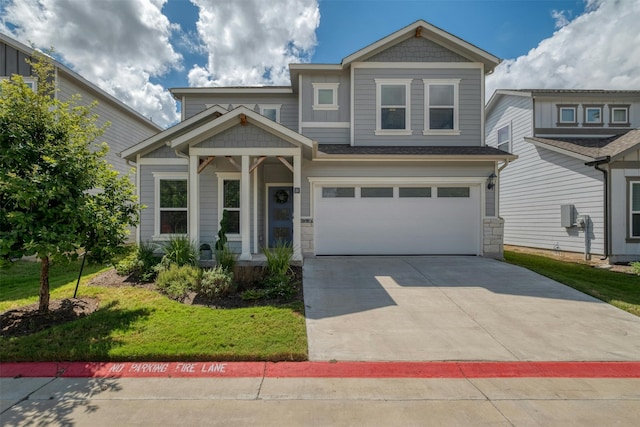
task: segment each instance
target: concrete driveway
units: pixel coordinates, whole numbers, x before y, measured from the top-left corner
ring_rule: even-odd
[[[478,257],[318,257],[304,259],[304,293],[310,360],[413,361],[444,360],[537,361],[640,361],[640,318],[525,269],[494,260]]]

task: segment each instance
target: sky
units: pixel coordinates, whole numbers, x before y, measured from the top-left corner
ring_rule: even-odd
[[[180,105],[167,90],[174,87],[266,85],[290,85],[288,63],[340,63],[344,57],[420,19],[424,20],[502,59],[501,63],[486,81],[487,99],[496,89],[534,88],[640,89],[640,0],[238,0],[0,0],[0,32],[42,49],[54,47],[56,59],[161,126],[168,126],[178,122]]]

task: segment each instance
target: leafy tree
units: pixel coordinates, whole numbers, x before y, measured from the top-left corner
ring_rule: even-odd
[[[20,76],[15,75],[9,80],[0,81],[0,264],[7,266],[12,258],[36,254],[41,263],[39,311],[47,312],[49,304],[49,266],[51,261],[77,258],[82,248],[95,260],[102,261],[109,259],[126,240],[129,226],[137,225],[139,209],[132,184],[128,177],[119,175],[104,159],[108,149],[105,143],[94,143],[102,134],[107,124],[101,127],[97,126],[97,116],[91,112],[95,103],[88,106],[80,105],[80,97],[76,96],[65,102],[55,96],[54,67],[50,59],[38,52],[30,62],[37,82],[37,91],[33,91]]]

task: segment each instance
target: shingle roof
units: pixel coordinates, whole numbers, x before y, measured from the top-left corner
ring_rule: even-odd
[[[637,145],[640,146],[640,129],[635,129],[624,134],[611,137],[601,138],[567,138],[555,137],[552,139],[535,137],[527,138],[528,140],[544,144],[585,156],[596,158],[608,156],[612,158],[632,148]]]
[[[318,151],[326,154],[335,155],[439,155],[462,155],[466,156],[470,155],[487,156],[510,156],[510,154],[493,147],[483,146],[419,146],[353,146],[341,144],[318,144]]]
[[[597,89],[509,89],[510,91],[517,92],[537,93],[554,94],[556,93],[561,94],[640,94],[640,90],[619,90]]]

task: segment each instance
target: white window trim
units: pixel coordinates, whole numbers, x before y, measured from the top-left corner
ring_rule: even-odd
[[[24,84],[31,85],[31,89],[35,92],[37,91],[37,80],[34,78],[30,77],[22,76]],[[12,78],[9,76],[0,76],[0,80],[9,80]]]
[[[410,95],[411,91],[411,84],[413,79],[375,79],[376,87],[376,124],[375,135],[392,136],[412,135],[411,120],[411,99]],[[381,87],[384,85],[405,85],[405,129],[381,129],[381,110],[382,106],[381,101]]]
[[[223,203],[224,201],[224,180],[234,180],[241,181],[241,173],[237,172],[219,172],[216,173],[218,180],[218,199],[217,203],[218,209],[218,214],[217,216],[218,220],[216,226],[216,235],[220,228],[220,221],[222,217],[224,209]],[[227,237],[228,241],[242,241],[242,216],[240,213],[240,233],[237,234],[233,233],[227,233]],[[241,213],[242,206],[237,210]]]
[[[338,100],[338,91],[339,83],[312,83],[314,95],[313,96],[313,110],[327,110],[325,111],[337,110],[339,109]],[[332,90],[332,100],[333,100],[331,104],[319,104],[319,90]]]
[[[603,107],[597,106],[585,106],[584,109],[584,124],[591,125],[601,125],[604,123],[603,118]],[[598,110],[600,114],[600,119],[597,121],[589,121],[589,110]]]
[[[633,202],[634,184],[640,184],[640,181],[636,180],[629,180],[628,189],[629,187],[628,198],[629,196],[628,203],[628,239],[640,239],[640,235],[633,235],[633,214],[640,214],[640,211],[633,210]]]
[[[424,87],[424,97],[425,101],[424,108],[424,124],[423,135],[460,135],[461,133],[459,127],[459,86],[461,79],[423,79]],[[451,107],[450,105],[444,106],[435,105],[431,106],[429,100],[429,86],[432,85],[451,85],[454,87],[453,122],[453,129],[430,129],[429,116],[429,107]]]
[[[152,236],[153,240],[168,240],[175,236],[187,236],[187,233],[177,234],[162,234],[160,227],[160,181],[165,180],[183,180],[187,182],[187,189],[188,187],[188,172],[152,172],[154,179],[154,235]],[[187,194],[187,208],[163,208],[162,210],[184,211],[187,212],[187,221],[189,221],[189,198]]]
[[[511,123],[502,126],[497,129],[496,140],[496,148],[500,149],[500,145],[506,144],[504,142],[501,144],[499,139],[500,131],[505,128],[508,128],[508,138],[506,143],[507,145],[507,152],[511,153],[512,149],[512,130]]]
[[[275,122],[280,123],[280,111],[282,104],[260,104],[259,107],[259,111],[261,115],[264,115],[264,111],[268,109],[275,109],[276,111],[276,118]]]
[[[614,106],[609,108],[611,108],[611,118],[610,123],[613,124],[628,124],[629,122],[629,107],[620,107]],[[617,110],[624,110],[626,114],[626,120],[624,121],[615,121],[614,118],[616,109]]]
[[[558,106],[558,122],[559,124],[568,125],[577,125],[578,119],[577,113],[578,114],[576,106]],[[573,110],[574,120],[570,121],[564,121],[562,116],[563,116],[562,112],[564,111],[562,110]]]

